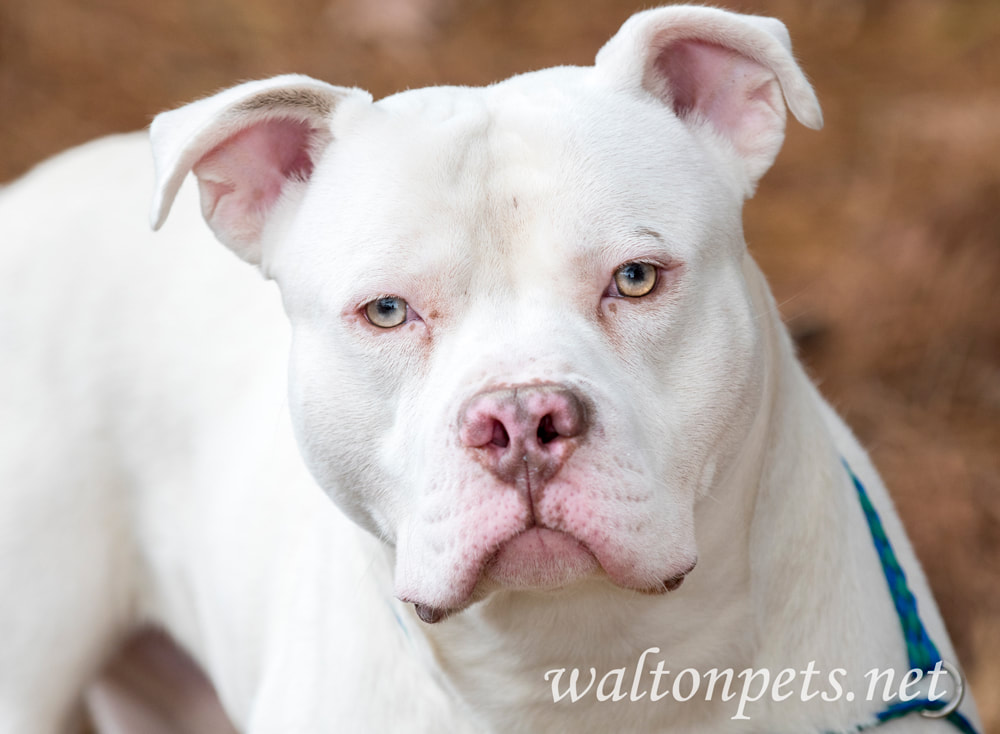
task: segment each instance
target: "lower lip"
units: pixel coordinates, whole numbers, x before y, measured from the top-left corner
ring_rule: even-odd
[[[529,589],[542,589],[563,586],[593,573],[599,566],[595,557],[576,539],[559,531],[536,527],[523,532],[503,544],[485,571],[491,579],[508,588]]]

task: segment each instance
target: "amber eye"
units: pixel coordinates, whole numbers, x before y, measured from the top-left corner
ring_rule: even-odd
[[[392,296],[377,299],[368,303],[365,307],[365,314],[368,321],[375,326],[381,328],[390,328],[398,326],[405,322],[407,315],[407,304],[404,299]]]
[[[637,298],[649,294],[657,283],[657,268],[652,264],[640,262],[630,262],[620,266],[614,273],[614,283],[619,293],[624,297]]]

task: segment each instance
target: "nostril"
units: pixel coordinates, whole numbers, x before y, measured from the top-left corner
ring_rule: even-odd
[[[499,420],[494,420],[492,436],[490,443],[501,448],[505,448],[509,445],[510,441],[509,435],[504,425]]]
[[[512,388],[506,388],[482,392],[474,396],[463,409],[458,426],[458,438],[461,445],[468,448],[486,450],[474,454],[479,462],[510,462],[510,456],[525,457],[534,452],[540,460],[561,462],[570,452],[561,450],[565,441],[583,436],[587,432],[588,420],[583,403],[571,390],[552,385],[523,385]]]
[[[547,414],[540,420],[537,432],[537,437],[540,443],[544,445],[549,443],[561,435],[556,429],[554,424],[554,420],[551,414]]]

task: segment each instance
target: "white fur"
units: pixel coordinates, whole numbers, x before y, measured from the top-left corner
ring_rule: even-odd
[[[741,204],[778,152],[785,127],[782,94],[798,119],[817,128],[822,116],[779,22],[681,6],[639,14],[602,50],[596,67],[544,69],[484,89],[436,88],[406,92],[375,103],[366,94],[294,76],[244,85],[158,118],[151,131],[157,159],[153,222],[175,215],[155,237],[142,223],[151,172],[142,135],[104,139],[47,162],[0,194],[3,266],[0,270],[0,624],[0,734],[65,732],[96,669],[120,640],[143,624],[163,626],[204,666],[236,727],[249,732],[691,732],[845,730],[874,712],[866,701],[762,703],[748,706],[751,722],[732,720],[735,702],[552,703],[546,669],[631,667],[645,648],[659,646],[671,669],[844,667],[858,691],[869,668],[907,668],[899,625],[855,493],[840,463],[843,455],[868,486],[941,654],[955,660],[947,634],[885,489],[859,445],[814,389],[797,361],[763,277],[744,249]],[[455,438],[465,403],[483,389],[540,382],[565,384],[589,404],[590,432],[529,511],[524,494],[490,475]],[[525,513],[588,544],[603,567],[554,588],[506,589],[480,565],[525,524]],[[243,157],[271,146],[271,120],[308,127],[309,176],[280,170],[282,156]],[[636,301],[604,296],[617,266],[635,259],[664,264],[657,292]],[[695,92],[696,106],[675,111],[673,44],[680,42],[707,83],[729,85]],[[386,295],[403,296],[421,319],[380,332],[359,316],[364,303]],[[274,280],[268,283],[212,242],[185,177],[192,167],[201,178],[203,207],[218,237]],[[911,716],[884,731],[946,732],[944,724]],[[451,614],[437,625],[424,624],[400,598]],[[647,595],[687,567],[698,564],[678,591]]]

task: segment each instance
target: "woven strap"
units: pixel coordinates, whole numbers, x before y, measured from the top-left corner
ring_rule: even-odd
[[[919,669],[929,673],[941,659],[938,650],[928,635],[919,615],[916,600],[908,588],[905,574],[897,559],[877,513],[869,498],[863,485],[845,461],[845,466],[851,477],[868,523],[871,533],[895,606],[906,644],[910,669]]]
[[[945,701],[932,701],[928,699],[915,699],[910,701],[893,704],[877,714],[877,721],[871,725],[876,726],[912,713],[928,710],[932,711],[945,707]],[[964,734],[978,734],[969,720],[956,710],[943,718]]]
[[[897,559],[877,513],[869,498],[865,487],[844,459],[844,465],[854,484],[870,530],[896,610],[906,644],[910,669],[918,669],[930,673],[941,660],[940,654],[927,632],[919,615],[915,598],[909,589],[904,572]],[[893,704],[877,714],[875,720],[857,727],[859,732],[912,713],[943,708],[945,702],[926,699],[915,700]],[[969,721],[956,710],[943,717],[964,734],[977,734]]]

